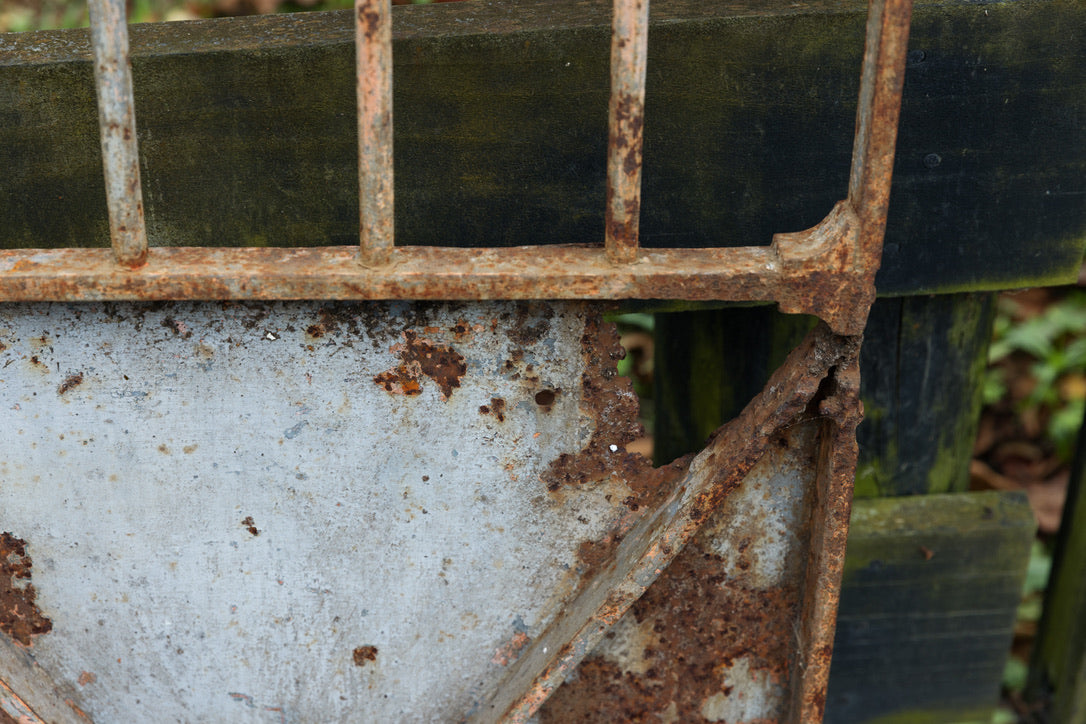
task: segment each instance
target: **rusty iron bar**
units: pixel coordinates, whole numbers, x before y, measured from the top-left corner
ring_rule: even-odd
[[[912,0],[888,0],[869,4],[863,67],[859,94],[855,136],[848,194],[848,201],[859,219],[861,232],[856,252],[862,280],[858,279],[870,297],[867,308],[874,299],[874,276],[880,266],[888,206],[905,71],[903,58],[906,54],[911,20]]]
[[[379,267],[389,261],[394,243],[394,199],[393,166],[391,0],[355,0],[359,169],[360,237],[359,261],[366,267]]]
[[[94,67],[104,172],[112,248],[117,263],[127,268],[135,268],[144,264],[147,256],[147,244],[140,177],[131,68],[124,0],[89,0],[90,27],[94,60]]]
[[[610,260],[616,263],[629,263],[637,258],[639,237],[645,84],[646,74],[649,0],[614,0],[610,69],[611,89],[609,104],[609,133],[605,219],[605,246]]]
[[[0,679],[0,712],[19,724],[45,724],[44,720],[37,715],[30,706],[9,687],[4,681]]]
[[[350,247],[290,248],[157,248],[137,275],[119,269],[104,249],[0,250],[0,301],[193,300],[337,299],[342,300],[411,299],[429,300],[548,299],[647,299],[777,301],[784,310],[814,314],[826,320],[837,333],[858,334],[863,328],[850,298],[852,274],[829,268],[836,245],[821,247],[802,263],[793,263],[789,245],[840,236],[853,243],[858,225],[843,203],[825,225],[780,247],[746,247],[726,249],[643,250],[641,263],[615,267],[601,247],[564,246],[469,249],[439,247],[397,247],[395,264],[368,269],[351,262],[357,252]],[[827,269],[817,270],[816,263],[826,263]]]

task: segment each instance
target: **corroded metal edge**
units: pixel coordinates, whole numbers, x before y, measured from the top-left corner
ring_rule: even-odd
[[[860,332],[867,311],[851,303],[856,288],[852,271],[834,271],[826,256],[837,255],[841,244],[834,244],[798,265],[783,259],[776,246],[721,249],[642,250],[633,264],[614,265],[602,247],[564,246],[469,249],[434,247],[396,247],[387,266],[368,269],[356,263],[357,249],[350,247],[289,248],[151,248],[146,264],[137,271],[117,266],[109,249],[0,250],[0,301],[195,300],[327,299],[332,300],[643,299],[779,301],[785,311],[818,314],[838,333],[852,334]],[[849,246],[858,230],[851,211],[841,203],[831,218]]]
[[[692,461],[688,471],[673,487],[666,500],[638,522],[618,546],[609,562],[589,581],[557,620],[524,651],[488,700],[480,703],[473,713],[471,722],[525,722],[632,604],[649,587],[760,458],[774,433],[794,420],[816,397],[831,369],[856,367],[860,338],[835,336],[826,325],[820,325],[794,350],[763,391],[745,409],[740,416],[720,429],[709,446]],[[808,595],[816,596],[821,612],[835,612],[839,577],[830,572],[818,587],[808,584]],[[857,409],[846,400],[834,404],[832,391],[819,403],[827,409]],[[836,481],[851,483],[851,468],[839,468]],[[844,537],[848,522],[843,530],[834,527],[829,534]],[[840,497],[827,498],[827,505],[841,506]],[[856,391],[847,385],[841,387],[846,397]],[[832,524],[838,525],[838,515],[831,515]],[[817,688],[817,676],[810,679]]]
[[[4,681],[0,679],[0,718],[6,717],[4,721],[10,720],[23,724],[45,724],[44,720],[39,717]]]

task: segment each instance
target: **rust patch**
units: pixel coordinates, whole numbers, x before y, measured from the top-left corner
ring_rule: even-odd
[[[241,525],[253,536],[257,536],[261,533],[255,525],[254,519],[250,516],[246,516],[241,522]]]
[[[354,665],[361,667],[365,666],[367,662],[375,662],[378,654],[378,648],[371,645],[366,645],[355,648],[352,653],[352,658]]]
[[[672,721],[695,722],[708,721],[702,713],[707,700],[733,695],[733,687],[727,684],[726,673],[741,658],[770,681],[787,683],[794,643],[793,622],[797,619],[799,598],[797,588],[761,590],[744,586],[727,575],[720,557],[692,541],[626,615],[635,619],[639,629],[651,633],[630,655],[639,665],[632,671],[596,652],[580,664],[578,673],[557,690],[538,713],[543,724],[565,722],[658,721],[663,714]]]
[[[482,414],[492,414],[500,422],[504,422],[505,418],[504,412],[506,405],[504,398],[491,398],[490,404],[480,406],[479,411]]]
[[[98,677],[92,672],[86,671],[82,671],[76,682],[81,686],[84,686],[95,683]]]
[[[33,636],[45,634],[52,630],[52,621],[44,616],[35,603],[36,590],[31,580],[32,561],[26,550],[26,542],[6,531],[0,534],[0,630],[20,645],[31,646]]]
[[[578,550],[578,556],[582,569],[582,580],[591,580],[599,570],[614,557],[614,551],[637,521],[656,507],[681,478],[687,473],[695,454],[689,454],[657,469],[649,468],[635,480],[626,481],[628,486],[639,493],[624,499],[622,503],[631,513],[618,519],[601,539],[583,541]]]
[[[171,330],[174,334],[186,339],[192,337],[192,332],[184,322],[167,317],[160,322],[161,326]]]
[[[466,372],[466,364],[464,358],[451,347],[439,345],[429,340],[421,338],[412,330],[404,330],[403,335],[406,343],[394,345],[390,351],[397,353],[401,360],[401,364],[374,377],[374,382],[392,394],[416,395],[421,393],[421,377],[427,376],[438,385],[443,400],[447,400],[451,395],[453,389],[460,387],[460,380]]]
[[[506,333],[510,340],[520,345],[529,346],[537,343],[549,333],[552,319],[554,315],[553,307],[545,302],[518,302],[515,307],[514,319],[512,325],[506,327]],[[529,320],[536,317],[539,319],[533,324],[529,324]]]
[[[578,486],[614,475],[623,478],[639,495],[646,492],[644,483],[640,482],[652,468],[648,460],[639,454],[626,452],[625,446],[642,435],[644,431],[639,421],[639,403],[629,379],[618,376],[616,365],[625,355],[615,325],[603,322],[598,307],[588,312],[582,337],[582,350],[585,366],[582,376],[581,407],[594,423],[594,430],[587,445],[577,454],[564,453],[551,463],[541,478],[548,490],[554,492],[565,486]],[[549,397],[541,391],[544,400],[536,399],[542,405]],[[654,483],[646,487],[655,489]]]
[[[68,376],[59,386],[57,391],[59,395],[63,395],[75,387],[83,383],[84,379],[82,372],[80,372]]]
[[[496,650],[491,662],[501,666],[507,666],[518,658],[521,652],[531,640],[525,632],[517,632],[511,639]]]

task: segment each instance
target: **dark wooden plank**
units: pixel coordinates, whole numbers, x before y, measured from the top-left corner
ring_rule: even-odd
[[[981,383],[994,309],[992,293],[878,299],[872,308],[861,353],[861,390],[866,416],[857,433],[860,449],[855,495],[865,497],[960,491],[968,490],[968,467],[979,418]],[[736,414],[764,385],[770,373],[809,327],[811,319],[782,315],[770,308],[760,307],[656,315],[655,442],[658,460],[665,461],[700,448],[709,433]]]
[[[781,315],[773,307],[764,306],[656,314],[654,328],[654,459],[661,464],[702,448],[711,433],[738,414],[764,387],[772,370],[777,368],[814,325],[814,317]]]
[[[856,496],[867,497],[965,491],[969,485],[968,469],[976,437],[982,398],[982,384],[995,309],[995,294],[988,293],[880,299],[871,309],[861,356],[862,394],[866,416],[857,433],[860,451],[856,480]]]
[[[997,288],[1068,280],[1076,272],[1086,237],[1086,91],[1086,50],[1075,32],[1086,25],[1086,6],[1075,0],[961,3],[944,0],[920,5],[916,11],[880,291],[891,294]],[[478,1],[396,8],[395,74],[397,233],[402,244],[505,245],[602,241],[609,3],[599,0]],[[650,43],[642,232],[646,246],[764,245],[774,233],[813,226],[845,192],[865,5],[857,0],[764,3],[675,0],[654,6]],[[350,12],[137,26],[132,41],[148,227],[153,245],[318,245],[355,243],[357,211]],[[85,31],[0,35],[0,247],[105,246],[107,236],[88,48]]]
[[[1002,671],[1012,636],[1015,614],[1034,530],[1033,516],[1024,494],[989,492],[859,500],[854,505],[825,718],[826,724],[955,724],[988,722],[998,697]]]

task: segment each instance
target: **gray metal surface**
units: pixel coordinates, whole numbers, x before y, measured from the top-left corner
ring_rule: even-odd
[[[622,501],[631,494],[619,475],[550,493],[540,480],[551,461],[588,445],[596,424],[581,406],[585,305],[502,303],[421,307],[403,304],[118,304],[9,304],[0,308],[0,401],[6,433],[0,438],[0,529],[25,542],[36,608],[52,627],[22,647],[1,636],[0,663],[7,683],[48,719],[42,699],[66,699],[96,721],[453,721],[464,715],[523,644],[553,618],[579,578],[578,547],[601,536],[627,510]]]

